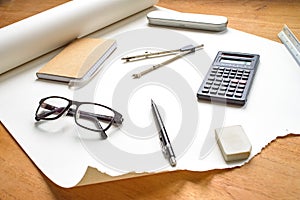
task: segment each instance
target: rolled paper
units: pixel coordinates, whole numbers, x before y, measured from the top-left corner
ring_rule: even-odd
[[[38,57],[62,46],[77,38],[80,38],[136,13],[154,5],[158,0],[85,0],[75,0],[63,4],[25,19],[7,26],[0,29],[0,74],[5,72]]]

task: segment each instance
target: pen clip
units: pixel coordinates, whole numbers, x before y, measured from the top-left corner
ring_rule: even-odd
[[[160,143],[162,151],[162,152],[167,159],[168,154],[167,156],[167,149],[165,145],[162,137],[160,133],[159,135]]]

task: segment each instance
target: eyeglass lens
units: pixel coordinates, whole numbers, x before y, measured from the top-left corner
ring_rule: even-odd
[[[45,99],[41,104],[37,112],[37,114],[36,116],[40,119],[54,119],[58,117],[64,112],[69,103],[70,102],[66,100],[61,98],[47,98],[49,99]]]
[[[80,104],[75,115],[75,117],[76,123],[83,127],[97,131],[102,130],[107,130],[111,124],[113,120],[114,116],[114,112],[107,108],[100,105],[95,104],[91,103],[83,103],[85,104]]]

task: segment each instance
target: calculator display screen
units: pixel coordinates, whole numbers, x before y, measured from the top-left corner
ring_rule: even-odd
[[[243,60],[236,60],[225,58],[223,58],[219,61],[222,63],[236,64],[241,65],[251,65],[251,61]]]

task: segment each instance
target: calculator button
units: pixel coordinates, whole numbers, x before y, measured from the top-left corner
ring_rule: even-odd
[[[234,92],[235,90],[236,89],[231,87],[227,90],[230,92]]]
[[[239,83],[244,85],[248,82],[246,80],[240,80]]]
[[[245,71],[241,69],[238,69],[238,70],[239,73],[243,73]]]
[[[226,96],[232,97],[234,93],[232,92],[227,92]]]
[[[239,76],[234,77],[237,79],[241,79],[243,77]]]
[[[221,83],[221,81],[215,81],[214,84],[215,85],[219,86]]]
[[[237,93],[236,92],[235,97],[240,98],[242,97],[242,93]]]
[[[222,75],[223,74],[219,72],[215,75],[218,77],[221,77]]]
[[[208,93],[209,91],[209,89],[202,89],[202,93]]]
[[[221,86],[220,89],[220,91],[226,91],[227,87]]]
[[[226,73],[227,72],[230,72],[232,70],[229,68],[225,68]]]
[[[214,90],[214,89],[209,92],[212,94],[216,94],[217,92],[217,90]]]
[[[212,68],[211,73],[217,73],[218,70],[217,69],[213,69]]]
[[[243,93],[244,89],[237,89],[236,92],[239,93]]]
[[[237,84],[233,83],[229,83],[231,84],[229,86],[233,88],[237,87]]]
[[[223,79],[219,77],[215,79],[217,80],[216,81],[222,82]]]
[[[238,88],[244,89],[245,87],[245,85],[244,84],[240,84],[239,83]]]
[[[212,85],[213,81],[207,81],[206,84],[211,85]]]
[[[224,77],[223,82],[228,83],[230,82],[230,79],[229,78],[225,78]]]
[[[223,81],[222,86],[227,87],[229,84],[230,83],[224,82]]]
[[[207,84],[205,85],[204,86],[205,89],[210,89],[211,87],[211,85]]]
[[[224,96],[225,95],[225,91],[220,91],[219,90],[218,95],[220,95]]]
[[[209,75],[208,80],[212,81],[216,78],[214,76],[210,76]]]
[[[232,83],[238,84],[237,83],[240,81],[236,79],[232,79],[231,82]]]
[[[219,86],[215,85],[213,85],[212,88],[214,90],[218,90]]]
[[[233,68],[235,69],[230,70],[233,72],[237,72],[237,69]]]
[[[248,77],[247,76],[243,76],[242,79],[243,80],[248,80]]]

